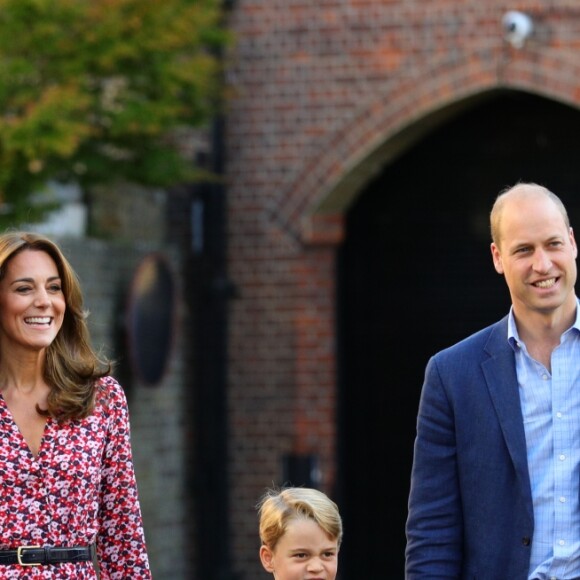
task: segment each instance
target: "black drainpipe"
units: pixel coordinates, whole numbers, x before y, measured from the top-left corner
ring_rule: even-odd
[[[239,580],[232,570],[228,461],[228,441],[229,427],[227,410],[228,356],[228,304],[234,293],[227,271],[227,189],[223,181],[225,149],[224,142],[224,117],[218,116],[213,122],[211,132],[211,150],[206,158],[198,161],[219,178],[214,182],[195,185],[191,188],[190,207],[191,242],[186,291],[190,302],[193,340],[192,423],[193,427],[190,440],[192,459],[189,475],[191,497],[192,529],[194,544],[194,569],[191,578],[206,580]],[[233,0],[224,0],[223,5],[226,10],[233,9]]]

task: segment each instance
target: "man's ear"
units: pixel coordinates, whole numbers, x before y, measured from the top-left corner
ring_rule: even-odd
[[[261,562],[263,566],[266,571],[272,573],[274,572],[273,563],[273,554],[272,550],[268,547],[264,545],[261,545],[259,553]]]
[[[501,255],[500,251],[496,244],[492,243],[490,247],[494,265],[496,271],[500,274],[504,273]]]

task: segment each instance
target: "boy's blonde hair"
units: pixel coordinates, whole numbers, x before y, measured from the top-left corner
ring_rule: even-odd
[[[261,499],[257,506],[260,520],[259,531],[262,544],[273,550],[280,539],[286,532],[288,524],[293,520],[302,518],[314,520],[326,534],[340,545],[343,533],[341,517],[337,505],[327,496],[323,492],[310,488],[291,487],[280,490],[272,489],[268,490]]]

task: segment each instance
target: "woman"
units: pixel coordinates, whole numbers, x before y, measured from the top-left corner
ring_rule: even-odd
[[[72,268],[56,244],[43,236],[22,232],[12,232],[0,236],[0,496],[0,579],[97,579],[97,566],[101,579],[140,580],[151,578],[147,556],[131,452],[127,402],[122,388],[109,374],[111,365],[99,359],[91,348],[79,282]]]

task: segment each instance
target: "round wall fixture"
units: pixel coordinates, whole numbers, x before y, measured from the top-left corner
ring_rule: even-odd
[[[505,38],[514,48],[519,49],[523,47],[528,38],[532,35],[534,28],[533,20],[528,14],[514,10],[510,10],[503,15],[502,22],[504,30]]]
[[[143,383],[149,386],[154,386],[160,383],[165,374],[172,350],[174,334],[175,282],[166,257],[158,253],[152,253],[142,259],[135,272],[130,288],[127,313],[127,331],[130,362],[132,370]]]

